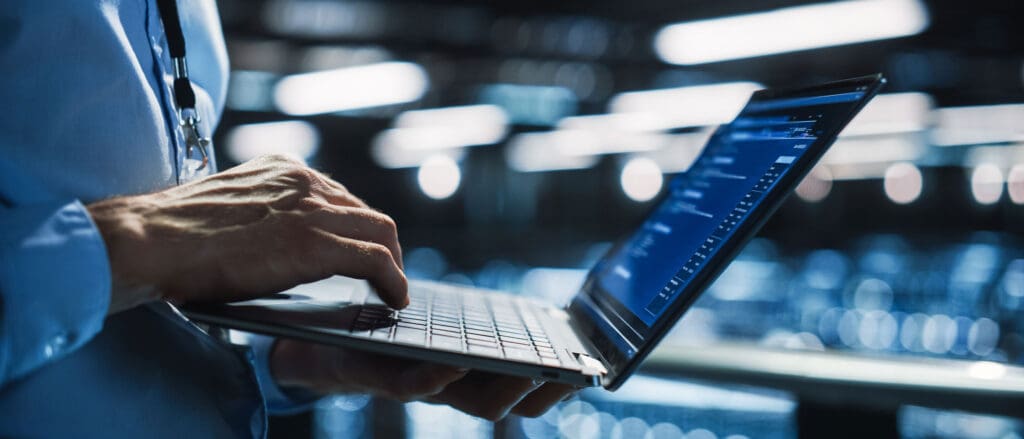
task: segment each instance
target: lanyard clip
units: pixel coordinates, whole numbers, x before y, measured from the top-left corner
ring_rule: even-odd
[[[202,163],[196,170],[204,169],[207,165],[209,161],[209,157],[207,147],[211,142],[210,138],[202,136],[200,132],[199,125],[200,119],[193,109],[192,111],[186,112],[190,114],[180,114],[180,123],[185,138],[186,150],[186,155],[191,155],[194,148],[198,148],[202,158]]]
[[[209,162],[207,147],[211,142],[210,138],[202,136],[199,129],[200,118],[195,108],[195,95],[188,77],[188,68],[183,52],[180,57],[172,57],[174,72],[174,93],[179,121],[185,140],[187,156],[191,156],[193,148],[198,148],[202,158],[202,164],[195,170],[203,170]]]

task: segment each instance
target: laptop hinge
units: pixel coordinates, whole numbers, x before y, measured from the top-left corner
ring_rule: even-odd
[[[610,364],[605,358],[601,351],[597,348],[590,338],[586,336],[580,328],[578,323],[568,308],[560,311],[564,312],[569,325],[578,338],[583,344],[585,349],[590,352],[585,354],[588,358],[601,364],[604,374],[607,375]],[[584,297],[585,301],[589,302],[589,299]],[[607,319],[601,315],[601,318],[605,318],[607,322]]]
[[[607,375],[608,371],[599,352],[590,340],[582,334],[566,309],[554,308],[547,308],[548,314],[557,319],[565,321],[572,331],[579,343],[583,345],[583,349],[590,351],[585,353],[567,349],[565,351],[573,356],[584,371],[588,373],[603,376]]]

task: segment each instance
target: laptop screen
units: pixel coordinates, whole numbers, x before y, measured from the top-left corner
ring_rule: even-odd
[[[666,194],[637,230],[611,250],[592,271],[584,288],[572,307],[594,323],[593,330],[606,340],[602,349],[610,361],[628,361],[642,351],[648,342],[663,335],[680,314],[727,264],[732,255],[756,230],[834,140],[835,136],[875,91],[880,78],[872,77],[799,90],[783,91],[763,91],[756,94],[733,122],[718,129],[689,170],[671,180]]]

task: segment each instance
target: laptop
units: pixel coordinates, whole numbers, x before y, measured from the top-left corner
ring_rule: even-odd
[[[761,90],[755,93],[734,121],[717,129],[690,169],[671,180],[667,191],[644,220],[606,253],[590,271],[582,287],[565,307],[533,299],[458,285],[414,280],[409,283],[410,306],[395,311],[383,305],[366,282],[339,277],[304,285],[274,296],[236,303],[189,306],[182,311],[193,320],[222,327],[291,338],[577,386],[602,386],[611,391],[622,385],[686,311],[768,219],[827,150],[841,131],[885,83],[881,74],[806,87]]]

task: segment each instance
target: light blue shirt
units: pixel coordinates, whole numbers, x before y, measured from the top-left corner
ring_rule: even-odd
[[[286,411],[295,407],[269,377],[266,358],[272,340],[258,337],[251,347],[229,345],[206,335],[164,303],[144,306],[106,318],[110,299],[111,277],[104,243],[83,205],[102,198],[160,190],[212,171],[190,172],[172,99],[172,66],[155,0],[8,0],[0,10],[0,200],[0,437],[263,437],[267,411]],[[188,59],[204,133],[212,133],[223,107],[228,67],[219,19],[213,0],[178,0],[188,51]]]

